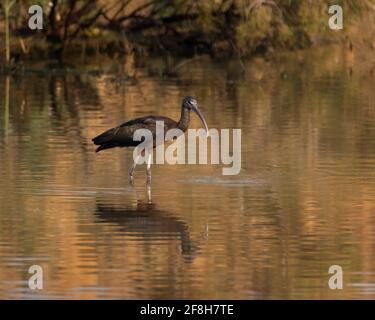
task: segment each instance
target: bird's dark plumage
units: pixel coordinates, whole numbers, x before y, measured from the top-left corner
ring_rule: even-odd
[[[151,131],[155,140],[156,130],[156,121],[164,121],[164,128],[165,132],[170,129],[178,127],[178,123],[170,118],[161,116],[147,116],[145,117],[137,118],[124,123],[117,127],[108,130],[103,133],[92,139],[95,145],[99,145],[100,146],[96,149],[96,153],[102,150],[118,147],[135,147],[143,141],[134,141],[133,138],[135,131],[139,129],[147,129]]]
[[[95,143],[94,144],[99,146],[95,152],[116,147],[135,147],[143,141],[133,141],[134,133],[139,129],[146,129],[150,130],[153,136],[155,147],[156,131],[156,121],[163,121],[164,133],[171,129],[179,129],[185,132],[188,127],[190,119],[190,110],[194,111],[202,121],[207,131],[208,130],[206,121],[205,121],[204,117],[198,108],[197,101],[193,98],[188,96],[183,99],[181,111],[181,119],[177,122],[167,117],[161,116],[155,116],[151,115],[131,120],[122,124],[119,126],[106,131],[91,140]]]

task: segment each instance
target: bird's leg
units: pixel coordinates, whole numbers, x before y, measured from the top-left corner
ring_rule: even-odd
[[[133,183],[133,174],[135,169],[140,156],[141,155],[137,155],[136,159],[134,160],[133,164],[130,169],[129,172],[129,180],[132,185]]]
[[[147,188],[147,194],[148,204],[151,204],[152,202],[151,184],[150,181],[147,180],[146,186]]]
[[[148,156],[147,167],[146,171],[147,173],[147,183],[148,185],[151,181],[151,167],[152,157],[152,153],[150,152]]]

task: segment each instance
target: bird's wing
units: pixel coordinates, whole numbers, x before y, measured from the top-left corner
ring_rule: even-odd
[[[93,139],[94,144],[99,145],[107,144],[111,146],[134,146],[138,145],[141,141],[134,141],[133,137],[137,129],[147,129],[151,131],[153,137],[155,138],[156,134],[156,121],[164,121],[164,128],[165,132],[171,128],[177,127],[177,123],[173,120],[169,118],[160,116],[147,116],[140,118],[134,119],[124,123],[117,127],[110,129],[99,135]]]

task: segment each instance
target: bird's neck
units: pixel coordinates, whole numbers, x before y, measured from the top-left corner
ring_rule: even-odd
[[[190,110],[189,110],[186,108],[182,108],[181,113],[181,117],[178,123],[178,128],[185,132],[187,129],[189,125],[190,117]]]

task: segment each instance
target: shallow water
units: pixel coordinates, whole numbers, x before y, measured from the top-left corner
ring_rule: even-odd
[[[375,90],[375,76],[368,63],[365,67],[347,60],[338,52],[324,51],[281,58],[276,63],[257,60],[245,63],[245,73],[238,61],[213,62],[206,58],[183,61],[155,59],[143,63],[94,61],[113,73],[96,76],[88,74],[27,74],[22,77],[0,77],[0,298],[124,298],[260,299],[269,298],[375,298]],[[152,113],[178,118],[181,98],[188,94],[196,96],[211,128],[242,128],[242,170],[238,176],[222,176],[222,165],[154,165],[151,191],[146,189],[144,167],[137,168],[134,189],[128,184],[127,174],[133,154],[123,149],[95,154],[90,138],[106,129],[135,117]],[[28,268],[35,264],[42,266],[44,273],[44,290],[34,292],[28,288]],[[342,266],[344,273],[344,290],[330,290],[328,268],[334,264]],[[136,75],[137,81],[128,81],[123,75],[123,70]],[[192,127],[200,128],[200,121],[193,117]],[[148,203],[148,191],[152,195],[152,204]]]

